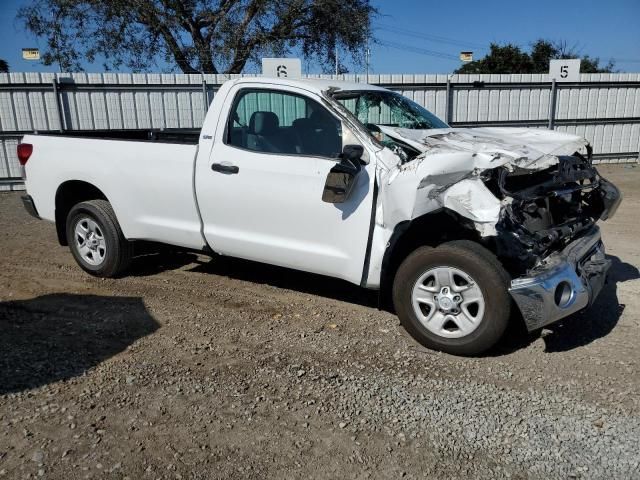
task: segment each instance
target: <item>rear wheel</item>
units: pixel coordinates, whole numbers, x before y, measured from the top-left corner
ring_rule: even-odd
[[[132,257],[132,245],[124,237],[111,205],[105,200],[92,200],[77,204],[69,212],[66,225],[67,238],[72,254],[80,267],[92,275],[106,278],[116,276],[123,272],[129,265]]]
[[[483,247],[471,241],[457,241],[444,244],[436,248],[421,247],[408,256],[400,266],[394,280],[393,293],[394,305],[403,326],[418,342],[429,348],[459,355],[479,355],[494,346],[503,335],[509,321],[511,301],[508,291],[509,276],[495,256]]]

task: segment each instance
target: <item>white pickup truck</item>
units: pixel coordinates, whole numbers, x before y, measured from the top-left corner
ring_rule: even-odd
[[[389,300],[407,331],[424,346],[460,355],[479,355],[500,340],[509,321],[523,321],[530,332],[590,305],[601,289],[609,266],[596,222],[612,216],[621,199],[618,189],[599,175],[591,163],[591,145],[579,136],[542,129],[510,128],[453,129],[417,104],[395,92],[367,84],[320,80],[245,78],[224,83],[215,96],[199,134],[182,132],[99,132],[58,135],[26,135],[17,149],[29,193],[22,198],[27,209],[35,216],[55,222],[60,244],[69,246],[78,264],[92,275],[114,278],[127,270],[136,240],[159,242],[215,254],[233,256],[339,278],[375,290]]]

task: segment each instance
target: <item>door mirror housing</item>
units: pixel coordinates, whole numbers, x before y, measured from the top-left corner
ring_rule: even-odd
[[[348,199],[355,184],[358,175],[362,169],[362,164],[361,160],[364,152],[362,145],[345,145],[340,156],[340,162],[335,165],[328,173],[323,192],[322,201],[329,203],[343,203]]]

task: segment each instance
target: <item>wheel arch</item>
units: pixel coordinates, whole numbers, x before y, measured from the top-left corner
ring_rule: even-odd
[[[66,231],[66,222],[69,212],[74,205],[83,201],[100,199],[109,201],[106,195],[96,186],[88,182],[80,180],[69,180],[64,182],[58,187],[55,197],[55,222],[58,239],[60,245],[67,246],[68,242]]]
[[[400,265],[409,254],[419,247],[426,246],[435,247],[444,242],[455,240],[468,240],[479,242],[480,238],[470,221],[447,209],[443,208],[423,215],[414,219],[401,222],[396,225],[389,241],[382,260],[379,296],[379,308],[393,312],[392,291],[393,280]]]

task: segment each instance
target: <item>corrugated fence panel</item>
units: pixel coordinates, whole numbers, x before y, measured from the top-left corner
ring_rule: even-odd
[[[15,138],[7,138],[3,140],[3,147],[0,151],[3,157],[2,167],[7,178],[20,178],[20,167],[18,162],[16,150],[18,143],[18,138],[14,137]]]
[[[177,100],[175,92],[163,92],[162,97],[163,95],[164,110],[166,122],[166,128],[179,128],[178,107]]]
[[[15,183],[20,173],[14,147],[23,132],[61,130],[199,128],[202,124],[206,113],[205,102],[211,102],[220,83],[240,75],[127,74],[107,73],[86,74],[24,73],[0,74],[0,183],[6,186],[8,181]],[[341,80],[379,84],[401,93],[456,126],[512,125],[546,128],[549,122],[551,85],[547,74],[479,75],[447,75],[373,74],[368,76],[351,74],[337,76]],[[590,140],[601,161],[627,162],[636,160],[640,149],[640,74],[581,74],[581,83],[569,84],[557,83],[554,125],[556,129],[581,135]],[[393,122],[387,108],[370,112],[370,122]],[[283,112],[291,112],[291,119],[299,114],[297,105],[282,105]],[[309,78],[332,79],[332,75],[308,75]],[[53,83],[57,82],[57,97]],[[208,92],[205,100],[203,88]]]
[[[0,146],[0,178],[7,178],[11,177],[10,170],[10,165],[13,160],[9,158],[7,150],[7,142],[5,139]]]
[[[27,101],[29,105],[29,109],[31,113],[32,127],[35,130],[48,130],[47,112],[44,101],[44,92],[27,92]]]
[[[0,126],[2,127],[2,131],[13,131],[17,130],[16,125],[15,116],[15,112],[13,104],[12,96],[11,92],[7,91],[0,91]]]

